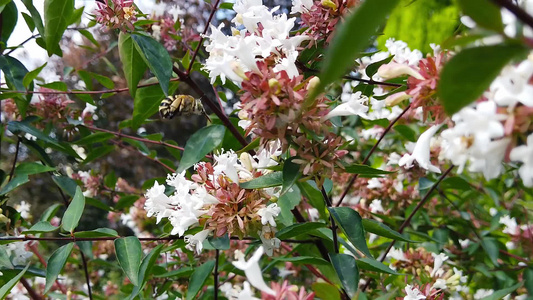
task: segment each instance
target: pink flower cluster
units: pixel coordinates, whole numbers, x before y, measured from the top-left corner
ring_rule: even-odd
[[[95,12],[96,21],[101,24],[113,29],[119,29],[125,32],[127,28],[132,31],[134,30],[133,22],[137,20],[137,10],[132,0],[103,0],[106,2],[96,2],[98,7]]]

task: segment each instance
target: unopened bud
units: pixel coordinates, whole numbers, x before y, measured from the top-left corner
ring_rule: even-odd
[[[410,98],[410,94],[409,96],[406,92],[399,92],[389,96],[385,99],[386,106],[390,106],[388,107],[394,106],[400,103],[405,100]]]
[[[242,152],[240,156],[240,161],[243,166],[249,171],[251,172],[253,170],[252,163],[252,158],[250,154],[246,152]]]
[[[332,0],[322,0],[321,3],[322,6],[329,8],[333,10],[337,10],[338,6],[337,8],[336,2],[335,4]]]
[[[408,75],[416,78],[417,79],[422,80],[425,78],[421,74],[410,67],[408,65],[400,64],[392,62],[392,63],[382,65],[378,70],[377,74],[381,77],[385,79],[389,79],[398,77],[404,75]]]
[[[273,87],[275,90],[275,94],[277,94],[281,92],[281,87],[278,80],[274,78],[272,78],[268,80],[269,87],[272,89]]]
[[[312,78],[311,78],[308,83],[307,88],[308,91],[310,92],[316,88],[320,83],[320,78],[316,76]]]

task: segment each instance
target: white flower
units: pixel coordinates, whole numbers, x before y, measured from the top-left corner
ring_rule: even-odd
[[[509,215],[505,215],[500,218],[499,223],[505,225],[503,232],[504,233],[512,235],[518,235],[520,231],[517,223],[515,218],[511,218]]]
[[[13,257],[12,261],[13,265],[17,266],[18,265],[24,265],[27,263],[28,259],[32,257],[33,253],[30,251],[26,251],[26,246],[28,242],[15,242],[7,245],[7,249]]]
[[[257,212],[258,215],[261,216],[261,221],[262,225],[266,225],[268,223],[272,226],[276,227],[276,223],[274,218],[278,216],[281,211],[281,210],[276,203],[272,203],[266,207],[259,209]]]
[[[186,171],[184,171],[179,174],[174,173],[172,174],[167,174],[167,177],[166,182],[169,186],[173,186],[175,189],[175,194],[178,196],[183,196],[187,194],[189,194],[190,189],[193,184],[193,182],[186,179],[185,176]]]
[[[432,287],[432,289],[438,289],[445,290],[447,289],[446,280],[440,278],[438,279],[437,279],[435,283]]]
[[[171,204],[172,204],[171,200],[165,193],[165,186],[160,184],[156,181],[153,187],[148,190],[145,196],[146,200],[144,208],[147,210],[147,216],[150,217],[155,215],[157,218],[157,223],[159,223],[163,217],[168,217],[172,211],[170,209],[172,208]]]
[[[175,205],[168,218],[171,223],[173,227],[171,234],[174,235],[183,236],[184,232],[191,227],[198,224],[198,217],[207,212],[206,211],[199,209],[203,206],[203,202],[198,198],[188,194],[178,199],[174,195],[173,197]]]
[[[313,0],[292,0],[292,3],[291,14],[299,13],[303,13],[310,10],[312,8],[313,4]]]
[[[357,115],[364,118],[369,118],[366,114],[368,111],[368,107],[366,104],[368,101],[368,97],[362,95],[360,91],[356,93],[352,94],[351,98],[346,102],[339,105],[329,112],[324,118],[325,120],[338,116],[344,116]]]
[[[377,199],[376,199],[372,201],[369,207],[371,212],[373,213],[377,213],[384,212],[384,209],[382,205],[382,201]]]
[[[389,62],[391,63],[381,65],[378,70],[377,74],[384,79],[389,79],[398,77],[404,75],[408,75],[416,78],[417,79],[423,80],[424,78],[420,73],[409,66],[404,64],[400,64],[395,62]]]
[[[243,253],[238,250],[234,253],[237,258],[237,261],[232,262],[235,267],[241,270],[243,270],[248,280],[252,286],[268,294],[275,296],[277,294],[269,287],[268,287],[263,278],[260,266],[259,265],[259,261],[264,251],[263,246],[260,246],[248,261],[245,260]]]
[[[444,273],[444,270],[440,267],[442,267],[444,261],[446,261],[449,257],[443,253],[438,254],[432,253],[432,255],[434,258],[434,265],[431,273],[431,277],[440,276]]]
[[[379,179],[380,178],[372,178],[368,181],[367,186],[367,188],[370,189],[379,189],[383,187],[383,185]]]
[[[461,248],[465,249],[466,248],[467,248],[470,243],[470,240],[468,239],[463,239],[465,240],[460,239],[458,240],[461,246]]]
[[[281,240],[275,237],[276,229],[275,227],[267,226],[263,226],[261,231],[258,231],[261,241],[265,250],[265,252],[268,256],[272,256],[273,254],[274,249],[279,249],[279,248],[281,244]]]
[[[84,115],[88,113],[93,114],[94,114],[97,108],[97,106],[95,106],[89,103],[86,103],[86,105],[83,111],[82,110],[82,115]]]
[[[232,151],[227,151],[229,152],[224,152],[218,155],[214,155],[215,164],[214,167],[214,174],[215,178],[222,174],[226,175],[231,181],[235,183],[239,183],[238,171],[236,167],[238,164],[238,159],[237,154]]]
[[[405,255],[402,249],[392,247],[388,254],[387,253],[387,257],[390,257],[399,261],[407,261],[409,260],[405,258]]]
[[[25,201],[21,201],[20,204],[16,205],[15,204],[15,209],[19,212],[21,217],[25,219],[27,219],[31,216],[30,213],[30,208],[31,208],[30,204]]]
[[[430,157],[430,141],[433,136],[442,125],[435,125],[430,128],[423,133],[419,138],[413,151],[411,155],[406,153],[399,161],[398,166],[405,166],[405,168],[411,168],[415,159],[420,167],[435,173],[441,173],[439,168],[431,164]]]
[[[211,231],[211,230],[206,229],[199,232],[194,235],[186,235],[184,238],[185,243],[187,243],[186,248],[191,251],[197,250],[196,251],[197,254],[200,255],[203,248],[203,242],[207,237]]]
[[[387,163],[387,165],[396,165],[398,164],[401,157],[398,153],[394,152],[393,152],[391,153],[390,154]]]
[[[494,290],[490,289],[479,289],[475,292],[474,297],[475,300],[480,299],[480,300],[493,294],[494,292]]]
[[[519,161],[523,163],[518,172],[525,186],[529,187],[533,187],[533,134],[530,134],[527,138],[527,144],[515,147],[510,153],[510,159],[513,161]]]
[[[425,297],[418,289],[413,287],[410,285],[406,285],[405,290],[405,291],[407,295],[402,299],[405,300],[417,300],[426,299],[426,295]]]

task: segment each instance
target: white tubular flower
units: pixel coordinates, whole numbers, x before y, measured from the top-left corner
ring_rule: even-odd
[[[424,78],[420,73],[409,66],[404,64],[400,64],[395,62],[390,62],[390,63],[382,65],[379,68],[377,74],[384,79],[389,79],[398,77],[403,75],[407,75],[417,78],[415,79],[423,80]]]
[[[446,280],[440,278],[438,279],[437,279],[435,283],[432,287],[432,289],[437,289],[446,290],[447,288]]]
[[[218,155],[214,155],[215,162],[214,170],[214,174],[215,178],[222,173],[228,177],[231,181],[235,183],[239,183],[238,171],[236,167],[238,163],[238,159],[237,154],[232,151],[227,151],[229,152],[224,152]]]
[[[84,115],[88,113],[93,114],[94,114],[97,108],[97,106],[95,106],[89,103],[86,103],[86,105],[83,111],[82,110],[82,115]]]
[[[249,260],[247,262],[244,258],[244,255],[238,249],[235,254],[238,259],[237,261],[232,262],[235,267],[241,270],[243,270],[248,280],[252,286],[266,293],[274,296],[276,295],[275,291],[270,288],[265,282],[262,275],[261,269],[259,265],[259,261],[264,251],[263,246],[260,246]]]
[[[510,152],[510,159],[513,161],[519,161],[524,164],[519,168],[519,174],[525,186],[529,187],[533,187],[533,134],[530,134],[527,139],[527,144],[516,147]]]
[[[409,260],[405,258],[405,255],[402,249],[392,247],[388,254],[387,253],[387,257],[390,257],[399,261],[409,261]]]
[[[414,161],[416,160],[419,166],[429,171],[437,173],[441,173],[439,168],[431,164],[430,159],[430,143],[431,139],[441,126],[442,125],[435,125],[430,128],[423,133],[419,138],[414,149],[412,154],[406,154],[399,160],[398,165],[401,166],[405,166],[407,169],[412,167]]]
[[[277,217],[281,211],[281,210],[276,203],[272,203],[266,207],[259,209],[257,212],[258,215],[261,216],[261,221],[262,225],[266,225],[267,223],[271,226],[275,227],[276,226],[275,217]]]
[[[185,178],[185,172],[187,171],[184,171],[179,174],[174,173],[172,174],[167,174],[167,177],[166,182],[169,186],[173,186],[175,189],[175,195],[182,196],[189,194],[190,189],[193,184],[193,182]]]
[[[367,105],[368,97],[362,95],[361,91],[356,93],[352,94],[349,100],[339,105],[329,112],[324,118],[325,120],[338,116],[344,116],[357,115],[363,118],[369,118],[366,114],[369,109]]]
[[[405,291],[407,295],[402,299],[405,300],[417,300],[426,299],[426,296],[421,293],[418,289],[413,287],[410,285],[406,285],[405,290]]]
[[[434,258],[434,264],[433,269],[430,275],[432,276],[430,277],[441,276],[444,272],[445,271],[441,268],[442,266],[444,261],[446,261],[449,257],[443,253],[438,254],[432,253],[432,255]]]
[[[165,186],[160,184],[156,181],[153,187],[148,190],[145,196],[146,200],[144,208],[147,210],[147,216],[150,217],[156,215],[157,219],[156,223],[159,223],[163,217],[167,217],[171,214],[172,210],[170,210],[172,202],[170,198],[165,194]]]
[[[200,255],[203,248],[203,242],[207,237],[211,231],[211,230],[206,229],[199,232],[194,235],[186,235],[184,238],[185,243],[187,243],[186,248],[191,251],[197,250],[196,251],[197,254]]]
[[[291,14],[300,13],[304,13],[308,11],[312,8],[313,4],[313,0],[292,0],[292,3]]]
[[[383,187],[383,185],[379,179],[380,178],[372,178],[368,181],[367,186],[367,188],[370,189],[379,189]]]
[[[412,97],[405,92],[399,92],[389,96],[384,100],[387,107],[388,106],[393,106],[397,105],[403,101]]]
[[[384,209],[382,205],[382,201],[376,199],[372,201],[369,207],[371,212],[373,213],[377,213],[384,212]]]
[[[509,215],[505,215],[500,218],[499,223],[505,225],[503,232],[504,233],[512,235],[516,235],[519,234],[520,230],[517,223],[515,218],[511,218]]]

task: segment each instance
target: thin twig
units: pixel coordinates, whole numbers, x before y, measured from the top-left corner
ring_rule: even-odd
[[[404,229],[408,226],[415,215],[420,209],[420,208],[424,206],[426,202],[430,199],[431,195],[446,176],[450,173],[454,166],[452,165],[447,169],[431,187],[424,197],[417,205],[409,215],[407,219],[403,222],[398,230],[399,233],[402,233]],[[392,240],[392,241],[379,260],[380,262],[384,261],[387,255],[394,245],[397,240]],[[362,290],[364,292],[371,282],[371,278],[369,278]]]
[[[217,300],[218,300],[219,278],[218,268],[219,262],[219,255],[220,257],[219,249],[216,249],[215,263],[214,272],[214,299]]]
[[[42,298],[42,297],[38,295],[26,279],[26,278],[23,277],[19,280],[28,292],[29,296],[34,300],[41,300]]]
[[[39,37],[40,35],[41,34],[36,34],[34,35],[33,35],[25,40],[17,46],[6,53],[5,55],[9,55],[10,54],[14,51],[18,49],[26,43],[35,38]]]
[[[203,32],[200,36],[200,40],[194,52],[193,53],[189,66],[186,72],[186,75],[190,73],[197,55],[202,45],[205,36],[209,28],[209,26],[211,22],[218,7],[220,0],[216,0],[215,4],[213,6],[212,10],[208,19],[206,23],[206,25]]]
[[[114,240],[126,237],[127,236],[119,236],[97,237],[87,237],[87,238],[71,236],[63,237],[46,237],[24,236],[0,236],[0,241],[67,241],[105,241]],[[139,240],[144,242],[163,241],[169,241],[182,240],[184,237],[172,236],[167,236],[165,237],[138,237]],[[306,244],[310,244],[315,243],[316,239],[301,240],[291,239],[285,239],[281,242],[287,243]],[[232,240],[237,240],[256,241],[259,239],[252,237],[243,237],[233,236],[229,238]]]
[[[533,28],[533,17],[517,5],[513,4],[513,2],[509,0],[491,0],[498,5],[507,9],[525,24],[526,24],[531,28]]]
[[[145,155],[141,153],[138,149],[132,146],[126,145],[125,145],[120,141],[110,140],[110,142],[121,148],[128,149],[136,153],[139,153],[144,157],[159,164],[165,168],[169,171],[173,173],[177,172],[176,171],[175,169],[168,166],[156,158],[155,157],[153,158],[149,155]]]
[[[335,253],[339,254],[339,249],[337,233],[337,228],[338,228],[335,222],[334,218],[332,214],[331,213],[329,217],[330,219],[330,224],[331,222],[330,228],[332,232],[333,240],[334,247]],[[325,202],[328,208],[332,207],[332,202],[327,193],[324,187],[322,186],[321,192]]]
[[[369,159],[385,136],[399,120],[410,108],[410,103],[402,112],[399,116],[390,123],[381,135],[377,142],[374,145],[364,159],[362,163],[363,165],[367,163]],[[351,187],[355,181],[358,177],[358,174],[354,174],[345,188],[342,193],[339,200],[335,206],[340,206]]]
[[[87,263],[85,256],[82,250],[80,248],[80,252],[84,270],[86,280],[88,291],[89,299],[93,300],[92,294],[90,280]]]

